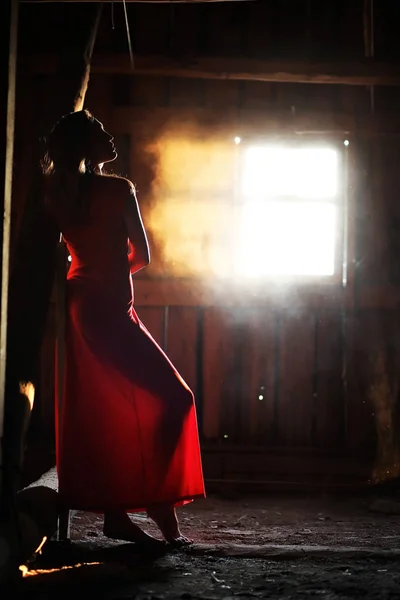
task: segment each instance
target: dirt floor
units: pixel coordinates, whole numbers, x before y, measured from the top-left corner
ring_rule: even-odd
[[[179,511],[183,532],[195,540],[193,547],[184,551],[165,551],[157,555],[139,554],[133,545],[109,541],[102,534],[102,517],[87,513],[77,513],[72,521],[71,543],[48,542],[41,557],[31,566],[27,577],[3,590],[0,595],[2,600],[15,599],[49,600],[54,598],[91,597],[118,600],[126,599],[145,600],[193,599],[274,598],[310,598],[343,599],[363,597],[370,599],[400,598],[400,501],[365,498],[335,499],[329,497],[257,496],[242,498],[232,496],[228,497],[214,496],[183,508]],[[156,530],[142,513],[131,517],[150,533]]]
[[[327,547],[333,549],[349,547],[392,551],[398,548],[400,554],[400,516],[372,512],[370,508],[377,504],[366,499],[340,500],[333,500],[327,497],[310,498],[300,497],[261,497],[255,496],[244,499],[228,499],[212,496],[204,500],[195,502],[179,510],[182,531],[196,542],[196,547],[210,546],[210,551],[217,547],[240,548],[240,552],[245,551],[247,546],[252,553],[260,546]],[[79,512],[72,520],[71,538],[77,541],[98,539],[100,544],[104,544],[106,540],[102,536],[102,516]],[[132,514],[133,521],[157,537],[159,531],[144,514]]]

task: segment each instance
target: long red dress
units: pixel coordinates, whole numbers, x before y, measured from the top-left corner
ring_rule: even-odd
[[[182,504],[196,497],[204,497],[204,490],[195,405],[192,392],[140,320],[133,307],[133,290],[127,254],[127,237],[123,218],[125,199],[112,198],[112,183],[97,181],[91,187],[89,202],[89,216],[84,225],[61,227],[72,261],[67,280],[66,354],[62,415],[57,434],[57,461],[60,499],[68,508],[102,512],[108,509],[141,510],[159,503]]]

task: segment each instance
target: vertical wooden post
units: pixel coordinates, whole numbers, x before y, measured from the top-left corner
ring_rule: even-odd
[[[21,380],[30,381],[35,384],[38,376],[38,364],[46,323],[57,263],[57,246],[59,239],[59,230],[50,217],[44,203],[43,177],[40,171],[40,149],[37,147],[37,154],[31,158],[36,164],[27,198],[18,241],[16,247],[10,280],[8,317],[9,321],[8,338],[7,396],[15,393]],[[45,130],[64,113],[79,109],[83,105],[89,78],[91,58],[102,8],[95,5],[91,11],[87,10],[80,20],[80,27],[76,30],[73,42],[60,59],[59,71],[54,77],[54,89],[63,90],[62,97],[49,98],[42,126]],[[86,24],[90,27],[89,37]]]
[[[6,493],[9,500],[3,506],[11,505],[13,496],[18,488],[24,447],[23,443],[33,402],[34,388],[38,378],[40,353],[45,331],[47,317],[57,264],[57,246],[59,238],[59,230],[49,214],[44,201],[44,182],[40,167],[40,148],[31,160],[36,162],[28,195],[14,258],[8,293],[8,309],[2,322],[8,322],[7,331],[3,334],[7,341],[7,360],[5,382],[4,404],[3,451],[4,455],[3,472],[4,481],[3,498]],[[46,114],[52,121],[83,103],[88,83],[90,64],[101,8],[94,5],[96,20],[93,28],[93,10],[86,9],[83,19],[79,19],[81,27],[75,30],[73,44],[67,49],[60,63],[60,72],[56,75],[53,87],[64,89],[63,97],[49,98],[49,106]],[[21,388],[26,388],[25,383],[29,383],[29,395],[21,392]],[[90,33],[88,42],[88,24],[90,24]],[[17,0],[7,0],[7,5]]]
[[[62,418],[63,420],[63,407],[62,403],[63,397],[64,373],[65,367],[65,326],[66,294],[66,254],[65,245],[61,237],[57,249],[56,282],[56,378],[56,394],[57,406],[56,411],[58,423],[58,436],[56,437],[57,453],[60,441]],[[102,12],[103,5],[100,5],[95,16],[86,47],[83,53],[83,63],[81,79],[73,104],[73,112],[83,110],[90,77],[91,60],[93,53],[96,38]]]
[[[0,498],[2,493],[3,455],[3,438],[5,395],[7,325],[9,266],[12,184],[14,142],[15,103],[17,43],[18,27],[18,14],[19,4],[18,0],[5,0],[2,6],[2,35],[0,36],[3,61],[0,73],[0,168],[0,206],[3,217],[0,232],[1,271],[0,322]]]

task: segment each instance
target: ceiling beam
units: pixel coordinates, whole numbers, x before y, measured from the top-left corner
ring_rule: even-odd
[[[126,0],[127,3],[155,4],[169,4],[173,3],[178,4],[192,4],[211,3],[232,2],[255,1],[257,0]],[[67,3],[65,2],[73,3],[94,2],[109,3],[109,4],[115,1],[122,3],[124,0],[20,0],[21,3],[33,3],[37,4],[54,3]]]
[[[379,115],[360,115],[349,112],[299,110],[294,114],[287,110],[272,109],[266,110],[243,108],[239,109],[231,106],[221,107],[159,107],[132,106],[128,107],[113,107],[109,128],[116,134],[127,134],[135,132],[135,139],[150,139],[164,131],[185,131],[197,129],[212,131],[214,136],[233,140],[233,136],[240,136],[243,140],[298,135],[333,136],[355,136],[359,138],[400,137],[400,118],[397,114]],[[94,110],[96,114],[96,106],[90,106]]]
[[[139,55],[135,56],[135,68],[133,72],[128,54],[94,54],[92,66],[93,73],[129,75],[130,74],[204,79],[233,80],[288,83],[333,84],[360,86],[374,85],[381,86],[400,86],[400,63],[379,62],[369,59],[354,62],[346,61],[321,62],[317,61],[285,61],[233,58],[206,57],[189,59],[175,59],[155,55],[143,56]],[[58,64],[57,55],[37,55],[32,57],[22,57],[21,60],[31,71],[39,73],[54,73]]]

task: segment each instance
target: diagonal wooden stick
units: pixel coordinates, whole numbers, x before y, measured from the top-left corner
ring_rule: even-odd
[[[62,426],[63,408],[62,403],[64,383],[65,361],[65,336],[66,314],[66,277],[67,255],[64,241],[60,235],[57,251],[56,280],[56,383],[55,381],[57,408],[58,434],[56,438],[57,450],[57,455],[60,442],[60,437],[62,430]],[[84,53],[84,65],[80,87],[74,100],[73,111],[76,112],[83,109],[90,77],[91,63],[95,42],[102,13],[103,6],[101,3],[98,8]]]

